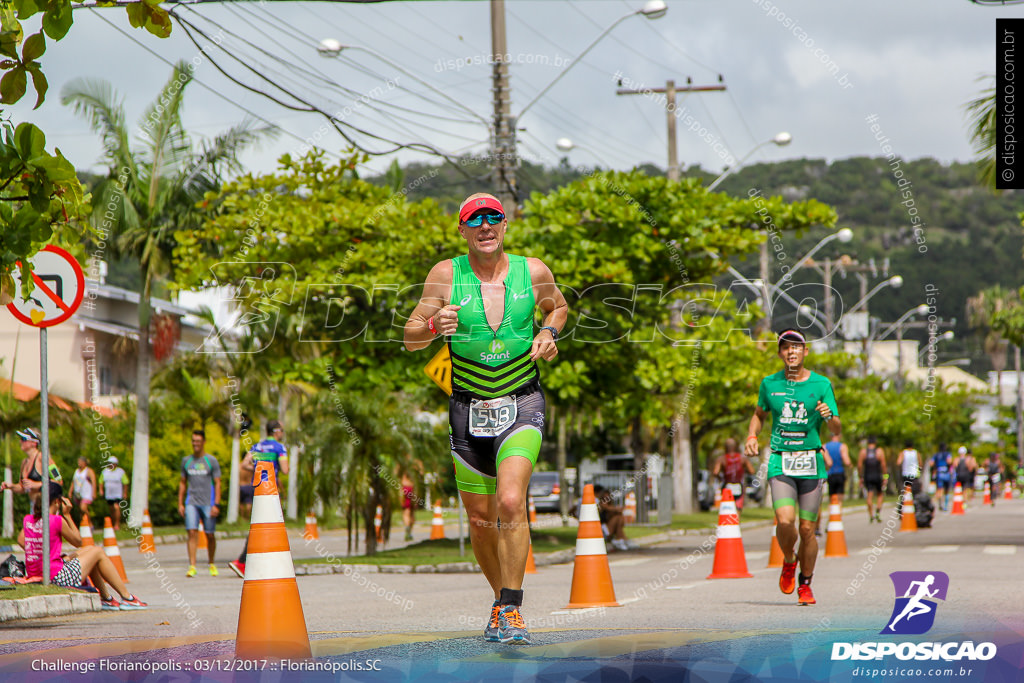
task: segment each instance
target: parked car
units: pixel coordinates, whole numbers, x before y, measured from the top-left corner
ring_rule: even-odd
[[[705,469],[698,470],[697,497],[700,510],[705,511],[710,510],[714,503],[714,488],[711,481],[710,471]]]
[[[531,477],[528,489],[528,493],[533,499],[537,512],[560,512],[561,479],[558,472],[535,472]],[[572,501],[572,491],[570,490],[569,500]]]

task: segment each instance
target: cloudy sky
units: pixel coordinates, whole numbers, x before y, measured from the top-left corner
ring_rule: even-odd
[[[638,15],[624,20],[520,119],[520,153],[548,165],[558,161],[555,139],[567,135],[579,146],[569,154],[571,163],[626,168],[645,162],[666,165],[666,117],[660,102],[641,96],[616,96],[616,73],[629,85],[663,86],[666,79],[703,85],[723,79],[728,91],[691,95],[681,101],[679,144],[679,161],[719,170],[728,154],[738,159],[782,130],[793,134],[789,147],[763,146],[752,161],[808,157],[835,159],[881,153],[865,119],[873,114],[897,151],[906,158],[971,159],[963,107],[980,89],[977,76],[994,71],[995,17],[1024,16],[1024,8],[983,8],[964,0],[918,0],[821,3],[811,0],[668,0],[668,15],[654,21]],[[50,44],[43,60],[51,91],[42,109],[31,113],[32,93],[9,111],[16,122],[30,117],[79,168],[97,170],[101,147],[85,121],[59,101],[65,85],[80,78],[107,79],[124,99],[129,121],[137,121],[171,71],[167,61],[194,60],[196,81],[187,90],[185,124],[196,135],[209,136],[251,114],[280,126],[282,136],[243,158],[252,170],[270,171],[280,154],[299,150],[307,138],[337,153],[347,144],[318,114],[291,111],[226,79],[216,68],[214,61],[241,81],[291,103],[293,95],[341,117],[344,129],[370,151],[387,151],[397,144],[424,143],[446,152],[485,153],[491,107],[489,2],[481,1],[351,3],[273,1],[180,7],[180,15],[209,36],[195,39],[210,50],[204,57],[177,23],[166,41],[129,27],[124,8],[75,10],[75,27],[64,41]],[[608,25],[643,6],[638,0],[507,0],[513,114],[518,112]],[[354,47],[333,58],[319,57],[315,46],[326,37]],[[402,160],[430,160],[425,154],[408,150],[397,153]],[[368,162],[371,170],[383,169],[394,157],[385,155]]]

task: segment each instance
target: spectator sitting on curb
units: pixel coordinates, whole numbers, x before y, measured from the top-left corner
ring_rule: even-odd
[[[625,525],[624,508],[613,504],[611,492],[600,485],[594,485],[594,491],[599,513],[602,529],[605,533],[606,540],[610,539],[610,543],[613,548],[624,551],[633,548],[627,543],[624,531]]]
[[[82,539],[70,516],[71,502],[63,496],[63,487],[54,482],[50,482],[49,528],[50,532],[50,572],[52,585],[77,588],[82,585],[86,576],[91,578],[101,597],[103,610],[136,610],[147,609],[148,605],[129,593],[115,567],[100,546],[81,547]],[[43,546],[41,497],[34,500],[32,513],[23,518],[23,527],[18,536],[18,542],[26,550],[26,572],[29,577],[42,576]],[[81,549],[75,556],[61,556],[61,543],[62,539]],[[106,589],[105,583],[110,585],[121,597],[120,603],[112,597]]]

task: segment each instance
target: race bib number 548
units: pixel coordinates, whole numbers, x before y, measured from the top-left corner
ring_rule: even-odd
[[[481,437],[493,437],[501,434],[514,424],[517,416],[517,406],[515,396],[506,396],[498,398],[483,400],[472,400],[470,405],[469,422],[469,431],[472,436]]]

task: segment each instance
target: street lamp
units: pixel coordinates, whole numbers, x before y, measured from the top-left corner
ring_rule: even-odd
[[[762,147],[769,144],[774,144],[780,147],[788,145],[792,141],[792,137],[790,133],[784,131],[777,134],[771,139],[761,142],[753,148],[738,162],[728,168],[708,186],[708,192],[712,191],[728,176],[743,166],[743,163]]]
[[[878,284],[849,310],[846,314],[853,313],[866,304],[869,299],[886,286],[890,286],[897,289],[901,287],[903,283],[903,279],[900,275],[895,275],[890,278]]]
[[[902,323],[910,317],[914,315],[923,315],[927,313],[929,309],[928,304],[922,304],[911,309],[904,314],[895,322],[888,327],[877,337],[877,341],[883,341],[892,331],[897,330],[902,327]]]
[[[757,294],[761,303],[765,301],[764,297],[768,294],[768,284],[761,279],[750,280],[743,275],[730,264],[727,264],[726,269],[734,278]],[[827,336],[829,332],[827,326],[816,316],[816,310],[799,302],[783,290],[778,290],[774,293],[788,302],[801,313],[811,318],[813,323]],[[720,260],[721,256],[710,250],[705,249],[705,253],[713,259]],[[769,330],[771,319],[771,300],[767,303]]]
[[[598,162],[605,166],[609,166],[594,150],[589,147],[574,143],[570,138],[564,137],[556,139],[555,147],[560,151],[566,153],[570,152],[574,149],[580,149],[585,151],[598,160]]]
[[[322,57],[338,57],[343,50],[354,50],[366,52],[386,63],[390,66],[409,76],[430,90],[482,122],[489,129],[491,123],[463,103],[414,74],[375,50],[361,46],[343,44],[334,38],[324,38],[319,43],[317,49]]]
[[[519,113],[516,119],[521,119],[528,109],[545,94],[594,47],[620,23],[636,15],[641,15],[651,20],[663,17],[667,12],[667,6],[664,0],[648,0],[642,8],[624,15],[614,22],[592,41],[579,55],[527,104]]]
[[[853,231],[849,228],[843,228],[838,231],[827,236],[821,240],[801,258],[795,266],[789,270],[773,288],[776,289],[784,283],[792,279],[793,275],[805,265],[809,263],[814,255],[824,246],[832,241],[837,239],[842,243],[849,243],[853,237]]]
[[[911,309],[902,315],[896,322],[891,325],[878,336],[876,341],[882,341],[895,329],[897,333],[897,386],[901,387],[903,383],[902,366],[903,323],[909,318],[915,315],[925,315],[929,310],[928,304],[922,304]]]
[[[951,329],[935,337],[933,341],[925,345],[918,354],[918,364],[924,358],[926,353],[930,350],[933,352],[929,357],[929,368],[934,367],[935,356],[934,351],[939,342],[953,339],[955,335]]]

